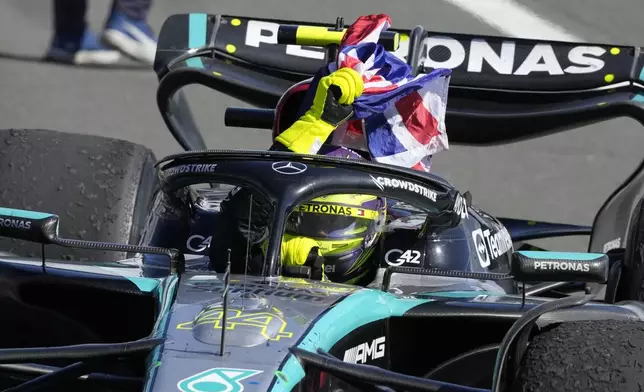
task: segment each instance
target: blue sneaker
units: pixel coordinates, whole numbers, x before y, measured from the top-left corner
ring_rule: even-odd
[[[88,28],[85,32],[82,37],[69,37],[55,36],[49,49],[45,57],[46,60],[56,62],[79,65],[110,65],[118,62],[120,58],[120,53],[103,45],[96,34]]]
[[[157,45],[157,39],[151,28],[145,20],[136,20],[128,17],[118,11],[114,11],[110,16],[107,22],[103,34],[103,38],[108,44],[117,49],[124,54],[138,61],[152,65],[153,64]]]

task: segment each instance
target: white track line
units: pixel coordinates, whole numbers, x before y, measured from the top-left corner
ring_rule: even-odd
[[[519,38],[526,38],[561,41],[571,41],[584,42],[585,40],[567,31],[563,28],[537,15],[526,7],[511,0],[444,0],[470,14],[480,21],[495,28],[504,34]]]

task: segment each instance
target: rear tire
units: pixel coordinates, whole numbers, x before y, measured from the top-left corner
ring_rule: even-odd
[[[620,280],[617,288],[616,302],[628,300],[644,301],[644,197],[637,204],[634,210],[630,225],[627,232],[626,245]]]
[[[90,135],[73,134],[47,130],[0,130],[0,183],[4,184],[0,192],[0,206],[5,207],[53,213],[60,216],[60,236],[68,238],[123,243],[137,243],[156,189],[156,179],[154,170],[155,156],[148,148],[126,141]],[[111,261],[126,258],[127,254],[120,252],[93,251],[52,246],[46,246],[46,258]],[[4,238],[0,238],[0,250],[21,256],[40,257],[41,246],[37,244]]]
[[[521,363],[513,391],[530,392],[570,392],[574,391],[595,392],[620,392],[641,391],[644,369],[641,364],[644,357],[644,323],[638,321],[594,320],[592,321],[564,322],[540,334],[533,339],[527,349]]]

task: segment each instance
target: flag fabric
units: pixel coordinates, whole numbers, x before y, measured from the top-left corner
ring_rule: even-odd
[[[421,170],[429,171],[432,154],[449,149],[448,139],[445,128],[445,119],[447,96],[451,70],[447,69],[437,69],[428,74],[412,75],[410,66],[377,43],[382,32],[391,26],[390,16],[379,14],[359,17],[346,31],[336,61],[321,69],[312,81],[312,86],[316,86],[318,79],[340,68],[349,67],[361,74],[364,82],[363,94],[354,101],[354,116],[341,131],[341,135],[334,135],[334,143],[342,143],[348,139],[362,139],[371,155],[375,161]]]

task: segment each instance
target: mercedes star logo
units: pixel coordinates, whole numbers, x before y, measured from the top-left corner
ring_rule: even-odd
[[[281,174],[292,175],[298,174],[302,173],[307,170],[307,166],[302,163],[286,161],[279,161],[281,162],[276,162],[272,164],[273,170]]]

